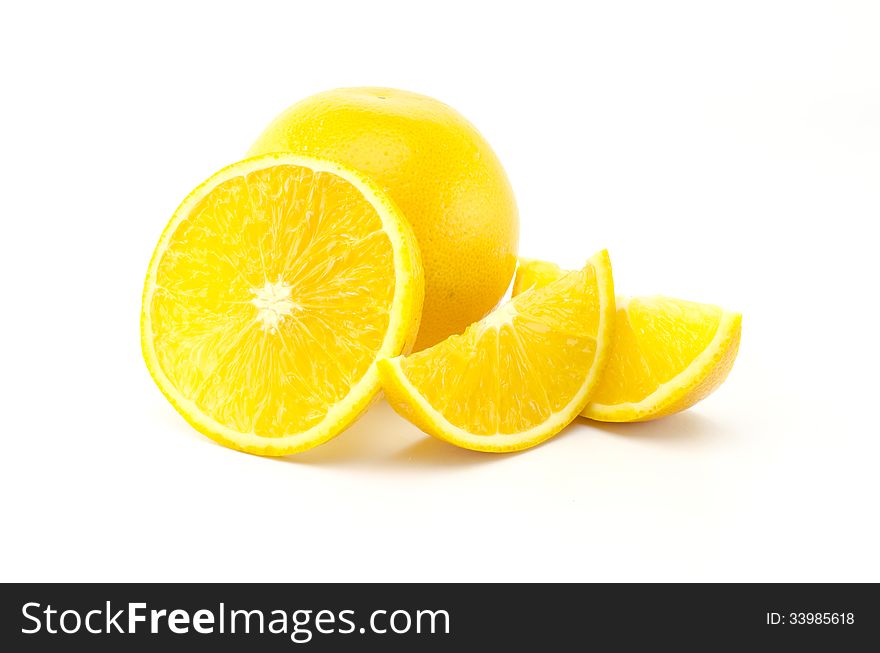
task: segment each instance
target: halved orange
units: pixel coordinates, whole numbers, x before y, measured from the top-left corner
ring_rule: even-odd
[[[162,235],[149,266],[143,294],[142,349],[149,371],[170,402],[195,428],[224,445],[259,455],[285,455],[311,447],[337,435],[367,407],[380,389],[375,360],[409,351],[418,330],[424,283],[418,249],[408,223],[389,197],[365,175],[332,162],[288,154],[275,154],[248,159],[225,168],[203,183],[182,202]]]

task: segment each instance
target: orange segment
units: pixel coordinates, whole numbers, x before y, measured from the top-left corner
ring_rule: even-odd
[[[613,317],[613,285],[607,252],[594,256],[583,270],[572,272],[551,284],[520,295],[475,324],[459,336],[452,336],[432,347],[409,356],[380,361],[379,367],[388,400],[397,410],[428,433],[467,448],[488,451],[510,451],[533,446],[557,433],[581,411],[598,381],[609,350]]]
[[[601,421],[635,421],[651,419],[683,410],[709,395],[725,380],[733,365],[739,346],[741,327],[741,316],[715,306],[664,297],[640,297],[628,299],[618,296],[613,342],[607,367],[590,403],[586,407],[582,415]],[[554,264],[523,259],[520,263],[513,289],[514,295],[552,283],[566,272]]]

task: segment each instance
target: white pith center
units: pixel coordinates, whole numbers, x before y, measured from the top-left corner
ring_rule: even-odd
[[[492,328],[500,330],[505,324],[511,324],[518,313],[513,302],[508,300],[507,302],[498,308],[483,319],[483,331]]]
[[[278,282],[271,282],[267,281],[263,287],[250,289],[254,297],[250,302],[257,308],[256,321],[260,323],[262,330],[274,333],[285,317],[290,316],[296,306],[292,299],[290,286],[279,280]]]

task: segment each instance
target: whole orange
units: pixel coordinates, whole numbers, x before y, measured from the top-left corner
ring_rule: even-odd
[[[335,160],[366,173],[388,192],[410,222],[419,245],[425,271],[425,302],[415,350],[426,348],[452,334],[457,334],[489,312],[504,295],[515,269],[519,229],[518,211],[508,178],[493,150],[472,124],[456,111],[436,99],[410,92],[387,88],[362,87],[337,89],[313,95],[291,106],[273,121],[251,147],[249,155],[287,151]]]

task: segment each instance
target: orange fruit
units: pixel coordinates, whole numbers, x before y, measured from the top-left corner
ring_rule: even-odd
[[[291,106],[273,121],[250,148],[250,155],[286,151],[332,159],[367,174],[392,197],[411,225],[419,245],[425,272],[425,302],[415,350],[433,345],[451,334],[460,333],[495,307],[506,292],[515,269],[519,229],[518,213],[510,183],[495,153],[473,125],[452,108],[430,97],[396,89],[364,87],[338,89],[316,94]]]
[[[715,391],[730,373],[737,355],[741,336],[742,314],[712,305],[659,296],[625,297],[617,295],[615,325],[609,359],[600,383],[581,415],[598,421],[617,422],[644,421],[672,414],[689,408]],[[512,291],[514,296],[552,284],[567,272],[552,263],[525,259],[520,261]]]
[[[330,439],[349,425],[379,393],[376,359],[409,351],[417,332],[423,289],[417,245],[408,223],[390,199],[367,177],[331,162],[283,153],[245,160],[223,169],[193,191],[174,213],[156,248],[145,281],[141,325],[143,354],[151,375],[170,402],[193,427],[226,446],[261,455],[285,455],[306,449]]]
[[[385,395],[393,409],[427,433],[461,447],[479,451],[506,452],[533,447],[560,432],[583,409],[600,382],[611,346],[615,307],[611,262],[605,250],[593,256],[582,270],[569,273],[548,284],[523,292],[463,332],[413,355],[379,359],[378,367]]]

